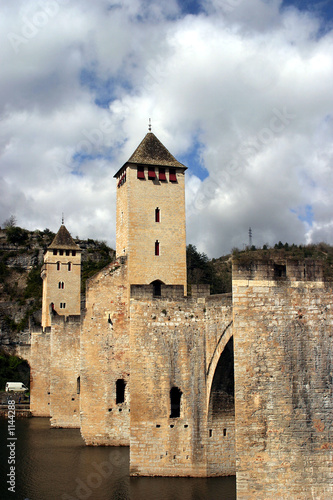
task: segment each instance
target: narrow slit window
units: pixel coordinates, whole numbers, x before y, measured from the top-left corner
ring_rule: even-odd
[[[166,181],[167,179],[166,180],[165,168],[159,168],[159,180],[162,181]]]
[[[140,179],[145,179],[144,168],[143,166],[138,166],[137,169],[137,178]]]
[[[81,376],[77,377],[77,394],[80,394],[80,377]]]
[[[176,169],[170,168],[169,171],[169,178],[170,182],[177,182],[176,171]]]
[[[178,418],[180,417],[180,413],[181,399],[182,394],[181,390],[177,387],[172,387],[170,391],[170,405],[171,409],[170,418]]]
[[[57,262],[56,266],[57,264],[57,269],[59,272],[60,268],[60,262]]]
[[[116,382],[116,404],[119,404],[124,403],[125,399],[125,388],[126,384],[124,379],[118,379]]]
[[[148,167],[148,179],[155,179],[156,175],[155,172],[155,168],[153,167]]]
[[[68,264],[68,271],[71,271],[71,266],[72,268],[70,261]]]
[[[160,244],[158,240],[156,240],[155,243],[155,256],[159,256],[160,254]]]
[[[157,207],[155,210],[155,222],[158,222],[159,224],[160,220],[160,209]]]

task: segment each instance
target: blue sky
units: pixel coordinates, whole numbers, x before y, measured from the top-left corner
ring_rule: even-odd
[[[333,242],[332,158],[333,8],[331,1],[231,0],[178,1],[174,0],[123,0],[110,8],[110,1],[71,0],[29,1],[17,0],[3,5],[0,23],[2,77],[0,83],[0,225],[13,213],[21,227],[58,230],[64,211],[68,228],[74,236],[102,239],[115,247],[115,222],[116,188],[113,175],[130,156],[148,131],[148,118],[152,119],[153,131],[175,157],[186,166],[187,240],[213,258],[248,243],[248,227],[252,228],[254,245],[274,244],[278,241],[302,244],[317,241]]]

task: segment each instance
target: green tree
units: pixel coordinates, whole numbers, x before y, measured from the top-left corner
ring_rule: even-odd
[[[29,232],[26,230],[16,226],[12,227],[11,225],[11,227],[7,227],[6,232],[8,242],[14,244],[24,245],[28,240],[29,236]]]

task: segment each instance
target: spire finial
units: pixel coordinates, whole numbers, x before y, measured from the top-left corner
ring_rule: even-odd
[[[64,213],[62,213],[62,225],[64,225]]]
[[[150,133],[151,131],[151,118],[149,118],[149,126],[148,127]]]

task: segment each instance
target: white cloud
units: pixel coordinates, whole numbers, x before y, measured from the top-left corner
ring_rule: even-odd
[[[176,2],[150,2],[128,0],[117,3],[55,0],[6,3],[0,19],[2,51],[2,77],[0,83],[0,171],[1,183],[0,222],[15,214],[20,226],[58,229],[63,211],[68,229],[75,235],[103,239],[115,246],[115,183],[113,175],[132,153],[147,131],[148,118],[152,117],[153,131],[175,156],[191,159],[194,149],[209,176],[202,181],[195,164],[187,163],[187,240],[212,256],[219,256],[248,242],[248,226],[253,228],[253,243],[258,245],[283,241],[299,243],[322,240],[332,243],[332,145],[332,31],[319,36],[320,21],[307,13],[301,13],[294,8],[281,9],[281,0],[206,0],[200,14],[182,14]]]

